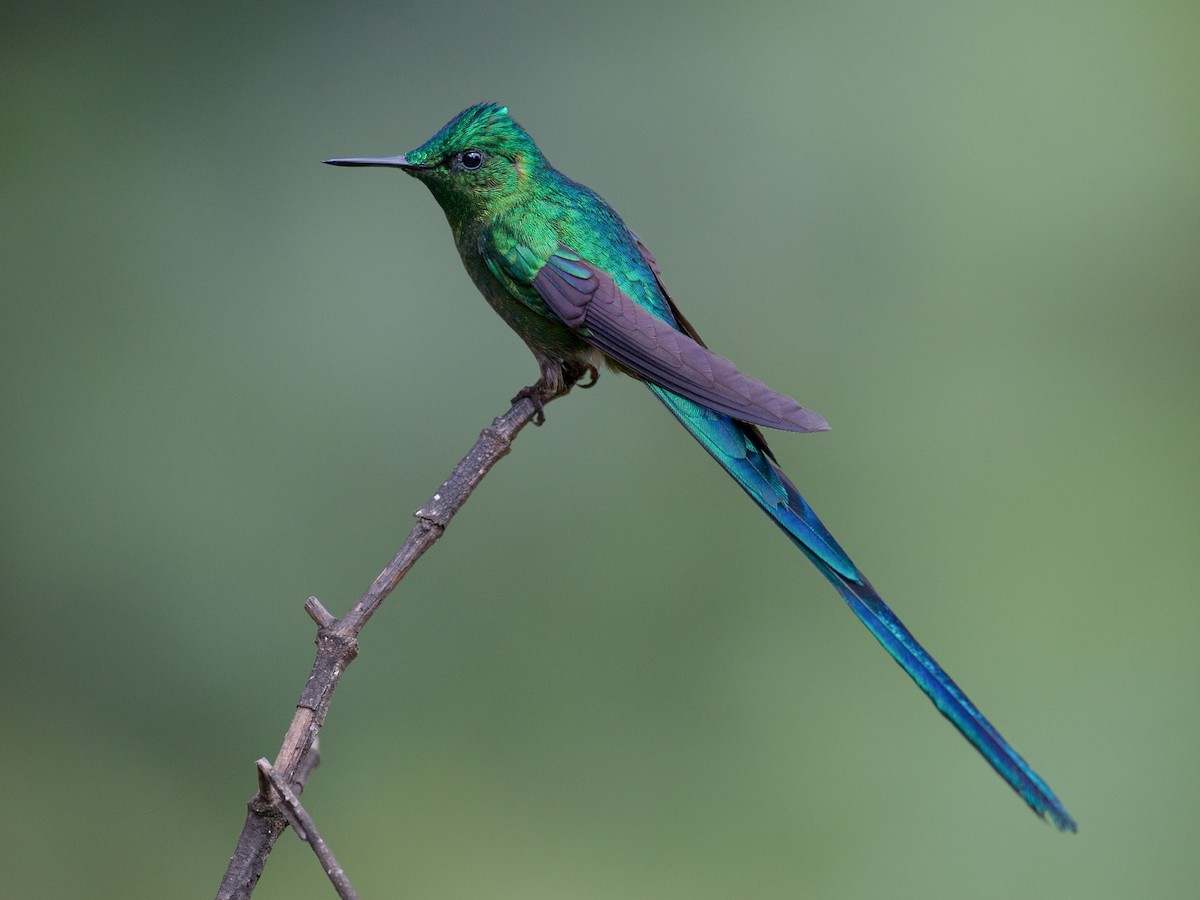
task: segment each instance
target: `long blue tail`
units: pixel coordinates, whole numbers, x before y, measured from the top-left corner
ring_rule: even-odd
[[[1040,817],[1048,817],[1061,831],[1076,831],[1076,823],[1045,783],[1002,737],[899,620],[840,547],[798,491],[753,439],[747,427],[657,386],[646,385],[737,482],[758,503],[828,579],[867,628],[930,698],[939,711],[950,720]]]

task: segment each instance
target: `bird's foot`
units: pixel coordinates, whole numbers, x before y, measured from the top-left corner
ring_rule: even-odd
[[[560,363],[548,361],[541,364],[542,376],[538,382],[523,389],[512,399],[513,404],[526,397],[534,403],[535,413],[532,421],[537,427],[545,423],[544,407],[546,403],[569,392],[575,386],[586,389],[595,385],[599,377],[599,371],[594,364],[574,362]],[[588,380],[582,383],[581,379],[586,376]]]
[[[545,423],[544,405],[566,391],[556,390],[543,379],[534,384],[524,388],[513,397],[511,402],[515,404],[524,398],[532,401],[535,411],[532,421],[535,426],[541,426]]]
[[[577,377],[574,385],[582,389],[588,389],[594,386],[597,382],[599,378],[599,372],[595,365],[587,364],[583,368]],[[586,382],[577,380],[585,375],[590,379]]]

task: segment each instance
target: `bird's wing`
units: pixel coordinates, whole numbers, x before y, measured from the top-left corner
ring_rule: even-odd
[[[532,280],[532,287],[555,315],[590,343],[639,376],[714,411],[743,422],[794,432],[825,431],[829,427],[821,416],[737,369],[730,361],[711,352],[699,342],[643,308],[617,286],[611,275],[560,243]]]
[[[643,260],[653,272],[658,290],[666,301],[670,310],[681,330],[702,346],[707,347],[707,345],[678,307],[665,285],[656,259],[648,248],[636,233],[630,232],[631,237],[635,240],[637,248]]]

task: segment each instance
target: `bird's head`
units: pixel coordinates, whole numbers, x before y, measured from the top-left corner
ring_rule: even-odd
[[[397,168],[419,179],[429,187],[455,229],[467,219],[493,214],[519,199],[532,186],[532,179],[547,163],[528,133],[509,116],[507,108],[493,103],[484,103],[470,107],[458,114],[425,143],[404,155],[391,157],[348,158],[326,160],[329,164],[347,166],[381,166]]]

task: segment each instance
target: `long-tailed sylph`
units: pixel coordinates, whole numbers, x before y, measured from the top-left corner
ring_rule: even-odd
[[[526,343],[539,363],[540,380],[520,393],[538,406],[573,387],[593,384],[601,366],[639,378],[822,573],[881,644],[948,718],[1039,816],[1048,817],[1059,829],[1074,831],[1077,825],[1044,781],[1021,758],[910,633],[841,548],[778,465],[758,426],[800,432],[828,430],[822,417],[738,370],[732,363],[708,350],[665,288],[656,260],[640,239],[599,195],[556,170],[503,106],[482,103],[464,110],[421,146],[399,157],[327,159],[331,165],[396,167],[424,183],[442,207],[467,272],[490,305]]]

